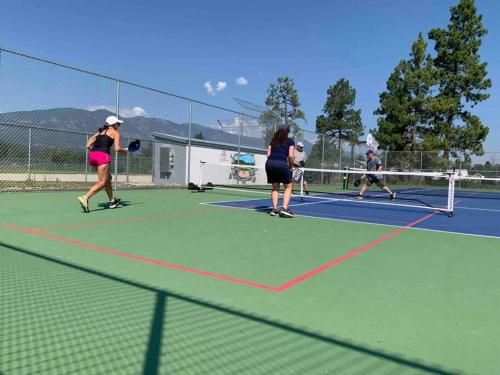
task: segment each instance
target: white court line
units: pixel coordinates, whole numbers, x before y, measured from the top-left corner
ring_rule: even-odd
[[[225,190],[235,192],[241,192],[249,194],[258,194],[265,195],[269,197],[271,193],[271,190],[267,191],[261,191],[249,189],[226,188],[222,187],[211,187],[206,190],[206,191],[215,190]],[[241,199],[246,201],[267,199],[263,195],[262,197],[256,198],[251,198],[241,197]],[[234,200],[224,201],[216,201],[222,203],[235,202],[236,200],[232,199]],[[301,196],[297,194],[292,194],[291,198],[296,198]],[[280,192],[279,191],[279,196],[282,197],[284,193]]]
[[[259,197],[261,198],[244,198],[241,200],[235,200],[219,201],[214,201],[213,203],[232,203],[236,202],[253,201],[263,200],[267,199],[264,197]],[[206,203],[210,203],[212,202],[204,202]]]
[[[289,206],[296,206],[311,205],[325,203],[332,203],[331,200],[322,200],[324,201],[311,202],[299,203],[293,204],[289,204]]]
[[[366,196],[366,199],[362,200],[355,199],[355,197],[349,198],[336,198],[326,197],[314,195],[310,195],[303,198],[310,199],[320,199],[324,201],[326,200],[334,202],[342,201],[354,203],[395,206],[397,206],[430,210],[436,210],[448,212],[446,207],[431,207],[423,205],[418,205],[402,204],[398,203],[397,194],[395,200],[390,202],[370,201],[370,196]],[[251,193],[267,195],[270,196],[270,191],[254,191],[247,189],[228,188],[222,187],[214,187],[211,189],[218,190],[223,190],[244,192],[248,194]],[[244,200],[259,200],[259,198],[251,198],[249,199],[241,199]],[[231,201],[218,201],[220,202],[229,203],[237,200],[233,200]],[[292,198],[295,197],[300,197],[300,195],[292,194]],[[282,193],[280,191],[280,197],[282,197]],[[386,195],[381,193],[380,193],[380,196]],[[318,193],[321,194],[329,194],[327,193]]]
[[[384,224],[380,223],[376,223],[365,221],[361,221],[335,218],[316,216],[306,215],[300,214],[296,214],[295,216],[308,218],[313,219],[317,219],[335,221],[346,222],[358,224],[366,224],[380,226],[392,227],[399,228],[405,225]],[[496,236],[475,234],[459,232],[440,230],[431,229],[414,227],[409,227],[408,230],[414,230],[425,231],[456,235],[460,235],[474,237],[485,238],[500,239],[500,236]],[[216,206],[233,209],[246,210],[254,211],[258,212],[258,210],[253,208],[226,206],[218,205],[217,202],[201,202],[198,204],[205,205]],[[240,201],[230,201],[236,203]]]
[[[323,200],[323,202],[327,201],[334,202],[350,202],[356,204],[360,203],[361,204],[382,205],[396,207],[416,208],[420,209],[431,210],[435,210],[448,212],[446,207],[433,207],[422,205],[400,204],[396,194],[396,200],[390,202],[370,201],[370,197],[366,195],[365,199],[356,199],[355,197],[349,198],[334,198],[311,195],[303,198],[307,199],[319,199]]]
[[[408,229],[435,232],[449,234],[455,234],[467,236],[478,237],[483,238],[487,238],[500,239],[500,236],[484,235],[468,233],[450,231],[440,230],[430,229],[424,228],[412,227]]]
[[[455,210],[459,209],[466,210],[472,210],[485,211],[496,212],[500,212],[500,209],[495,209],[479,208],[463,206],[464,207],[459,206],[455,206],[454,208]]]
[[[291,204],[289,206],[309,205],[322,203],[337,202],[339,201],[344,202],[358,203],[373,204],[382,204],[386,205],[407,207],[428,209],[445,210],[445,208],[435,207],[430,207],[411,205],[401,205],[396,203],[382,202],[373,202],[346,198],[339,198],[321,197],[312,195],[304,197],[306,199],[310,198],[315,199],[322,200],[317,202],[307,202],[303,203]],[[460,209],[463,210],[473,210],[491,212],[500,212],[500,209],[495,209],[479,208],[455,205],[454,210]],[[253,192],[248,190],[228,188],[213,188],[219,190],[223,190],[236,191],[248,193],[264,194],[269,195],[269,192]],[[265,199],[264,197],[258,198],[243,198],[242,196],[242,201],[253,201]],[[234,200],[220,201],[216,201],[213,203],[231,203],[237,201],[233,199]],[[292,195],[292,198],[300,197],[300,195]],[[386,194],[381,194],[379,195],[373,195],[376,196],[383,196]],[[282,193],[280,193],[280,197],[282,197]]]

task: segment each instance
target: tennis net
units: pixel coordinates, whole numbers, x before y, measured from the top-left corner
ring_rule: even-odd
[[[495,199],[500,200],[500,177],[494,177],[474,176],[466,175],[461,175],[459,171],[453,171],[449,172],[442,172],[446,175],[454,175],[455,183],[454,194],[454,198],[490,199]],[[433,194],[447,195],[448,191],[445,189],[434,189]],[[367,171],[360,169],[351,169],[349,170],[365,173]],[[425,194],[430,193],[426,189]],[[401,172],[405,174],[409,172]],[[421,172],[424,174],[428,172]]]
[[[372,204],[378,204],[413,207],[442,211],[451,215],[453,211],[455,183],[455,175],[442,173],[398,172],[387,171],[379,172],[370,172],[358,170],[338,170],[302,168],[293,171],[294,181],[294,194],[306,199],[340,200]],[[199,187],[203,189],[229,189],[267,191],[271,189],[271,185],[267,183],[267,178],[265,168],[261,166],[226,164],[215,164],[201,162],[200,171]],[[365,191],[360,195],[361,189]]]
[[[456,176],[455,196],[461,198],[484,199],[489,199],[500,200],[500,178],[475,177],[473,176]]]

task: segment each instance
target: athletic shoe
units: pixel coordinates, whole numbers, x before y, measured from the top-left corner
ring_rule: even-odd
[[[308,195],[310,194],[309,191],[306,191],[305,194]]]
[[[364,198],[364,196],[360,194],[359,193],[356,197],[356,199],[361,200],[365,199]]]
[[[117,208],[117,206],[121,203],[121,199],[117,198],[113,198],[113,200],[109,202],[109,208],[112,209]]]
[[[390,193],[390,199],[393,200],[396,198],[396,193],[392,193],[391,195]]]
[[[84,212],[88,213],[90,212],[88,199],[86,195],[77,197],[78,200],[81,206],[81,207]]]
[[[279,213],[280,212],[276,209],[272,209],[270,213],[270,216],[274,216],[273,217],[278,215]]]
[[[279,211],[279,213],[280,217],[291,218],[295,217],[294,216],[294,214],[288,209],[283,209]]]

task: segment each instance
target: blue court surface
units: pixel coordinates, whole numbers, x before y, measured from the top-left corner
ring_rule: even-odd
[[[450,217],[446,214],[439,211],[415,207],[408,207],[392,204],[380,204],[375,202],[348,200],[335,200],[318,197],[304,197],[303,201],[295,195],[290,204],[290,208],[296,215],[321,219],[349,221],[382,225],[389,225],[401,227],[410,225],[414,229],[429,230],[480,236],[495,237],[500,238],[500,199],[487,199],[475,197],[460,197],[456,199],[454,215]],[[217,192],[209,193],[214,200],[206,204],[233,208],[260,211],[265,213],[270,211],[270,196],[263,195],[262,198],[249,198],[243,194],[232,201],[216,201]]]

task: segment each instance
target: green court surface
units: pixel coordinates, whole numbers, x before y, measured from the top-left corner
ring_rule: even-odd
[[[0,374],[386,374],[454,373],[500,374],[500,239],[491,238],[306,217],[297,217],[291,220],[272,218],[261,212],[204,205],[199,203],[248,199],[250,195],[216,191],[199,194],[180,190],[120,191],[124,206],[114,210],[105,209],[103,193],[91,201],[92,213],[81,213],[74,192],[0,194]]]

